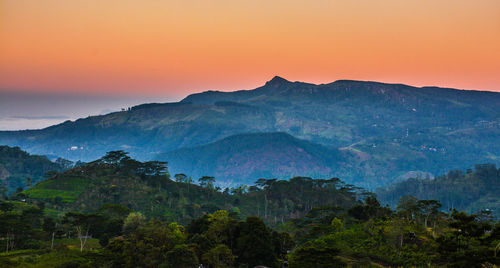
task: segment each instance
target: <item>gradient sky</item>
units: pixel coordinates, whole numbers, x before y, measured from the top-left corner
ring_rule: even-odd
[[[336,1],[262,0],[200,1],[181,0],[0,0],[0,106],[0,129],[38,128],[66,120],[117,109],[145,101],[165,102],[178,100],[190,93],[208,90],[223,90],[250,89],[260,86],[276,74],[293,81],[325,83],[340,79],[353,79],[403,83],[417,86],[432,85],[455,88],[500,91],[500,0],[354,0]]]
[[[0,88],[4,90],[54,92],[78,92],[162,96],[178,99],[192,92],[211,89],[228,90],[255,88],[276,74],[291,80],[324,83],[340,79],[354,79],[404,83],[418,86],[433,85],[459,88],[500,91],[500,0],[369,0],[323,1],[273,0],[231,1],[91,0],[0,0]]]

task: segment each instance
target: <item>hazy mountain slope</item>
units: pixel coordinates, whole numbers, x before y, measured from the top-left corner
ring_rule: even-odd
[[[52,162],[44,156],[35,155],[31,155],[17,147],[0,146],[0,184],[6,186],[8,191],[10,192],[14,191],[17,187],[26,187],[29,177],[33,184],[44,179],[45,173],[49,171],[60,171],[64,168],[59,164]]]
[[[470,166],[478,162],[500,162],[500,93],[472,91],[425,87],[420,88],[397,84],[341,80],[332,83],[317,85],[298,82],[290,82],[277,76],[263,86],[253,90],[226,92],[213,91],[190,95],[179,103],[141,105],[125,111],[68,122],[41,130],[8,132],[0,132],[0,144],[17,145],[30,152],[40,154],[54,154],[70,159],[92,160],[98,158],[107,151],[121,149],[131,152],[133,156],[143,160],[152,158],[159,153],[208,144],[232,135],[253,132],[285,132],[301,139],[347,151],[363,159],[357,167],[356,174],[345,177],[348,182],[366,178],[384,184],[411,171],[423,171],[439,174],[448,170]]]
[[[128,111],[112,113],[104,116],[95,116],[64,123],[41,130],[9,132],[0,132],[0,143],[19,145],[31,152],[60,155],[70,159],[94,160],[110,150],[121,149],[129,151],[141,159],[149,159],[157,153],[187,146],[205,144],[232,134],[250,131],[266,131],[272,129],[273,117],[267,110],[245,105],[196,105],[180,103],[171,104],[147,104],[134,107]]]
[[[239,183],[252,183],[258,178],[275,178],[284,179],[300,175],[316,177],[333,176],[337,171],[342,162],[346,162],[346,158],[340,151],[332,149],[306,141],[297,139],[285,133],[253,133],[235,135],[207,145],[181,149],[159,155],[156,159],[169,161],[169,168],[172,173],[186,173],[194,178],[198,178],[205,175],[215,177],[220,181]]]
[[[397,178],[406,178],[419,173],[424,174],[426,167],[433,165],[432,159],[439,152],[427,151],[415,152],[405,148],[401,148],[393,144],[378,145],[388,155],[376,154],[377,147],[369,146],[362,151],[352,147],[345,147],[337,149],[296,138],[286,133],[259,133],[239,134],[205,145],[180,149],[157,155],[156,160],[168,161],[171,174],[184,173],[196,179],[205,176],[214,176],[219,183],[226,184],[253,183],[259,178],[275,178],[284,179],[299,175],[317,178],[326,178],[333,177],[348,178],[348,182],[368,188],[372,188],[377,185],[385,185]],[[456,156],[444,162],[449,165],[453,165]],[[472,158],[467,160],[474,162]]]

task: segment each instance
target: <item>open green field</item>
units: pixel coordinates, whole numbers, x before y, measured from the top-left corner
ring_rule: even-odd
[[[40,199],[53,199],[57,197],[62,198],[63,202],[73,202],[81,195],[88,184],[89,180],[85,178],[76,178],[74,177],[70,178],[62,177],[41,182],[35,187],[31,189],[24,191],[24,193],[31,198]]]

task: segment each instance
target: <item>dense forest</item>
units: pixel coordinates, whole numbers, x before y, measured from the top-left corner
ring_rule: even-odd
[[[199,267],[199,263],[206,267],[254,267],[258,265],[269,267],[394,267],[398,266],[489,267],[500,264],[498,253],[500,242],[500,223],[495,224],[488,212],[471,215],[455,210],[448,214],[439,212],[439,201],[401,198],[396,211],[381,206],[375,197],[368,196],[349,209],[334,206],[313,208],[303,217],[272,227],[256,216],[243,217],[238,213],[219,210],[202,216],[185,225],[181,225],[174,221],[164,221],[154,218],[147,218],[143,214],[115,204],[106,204],[94,213],[68,212],[59,216],[51,216],[42,202],[35,204],[9,200],[0,202],[0,254],[0,267]]]
[[[213,177],[201,177],[195,181],[184,174],[169,175],[167,163],[158,161],[141,162],[130,158],[125,151],[111,151],[98,160],[63,171],[50,173],[50,178],[22,191],[17,191],[0,201],[0,267],[201,267],[291,267],[494,267],[500,264],[500,222],[496,222],[492,210],[483,210],[472,214],[453,209],[444,213],[442,202],[431,199],[420,199],[406,195],[398,199],[394,209],[381,204],[374,194],[344,183],[339,178],[319,179],[296,177],[289,180],[258,179],[253,186],[241,185],[237,187],[221,189]],[[498,171],[494,166],[482,165],[463,176],[484,176],[493,188],[498,181],[489,173]]]
[[[118,204],[140,212],[147,216],[184,223],[208,213],[223,209],[238,212],[244,217],[255,215],[263,218],[266,222],[274,224],[303,216],[313,207],[324,206],[334,206],[349,207],[355,204],[358,195],[362,194],[361,189],[344,183],[337,178],[323,179],[313,179],[305,177],[296,177],[289,180],[259,179],[254,186],[243,185],[222,189],[216,185],[215,177],[204,176],[196,180],[183,174],[176,174],[171,178],[165,162],[154,161],[142,162],[132,159],[124,151],[113,151],[96,161],[82,165],[60,173],[54,173],[52,177],[12,197],[29,202],[44,202],[46,207],[56,213],[76,210],[86,212],[95,212],[103,205],[109,203]]]
[[[497,218],[500,214],[500,170],[493,164],[475,165],[475,169],[467,169],[465,172],[460,170],[454,170],[449,172],[445,175],[434,178],[434,179],[418,177],[409,179],[395,184],[385,189],[378,189],[377,194],[383,204],[389,204],[394,208],[401,196],[411,195],[419,199],[432,199],[441,201],[443,205],[443,210],[449,210],[453,209],[464,210],[470,213],[477,212],[484,209],[492,210]]]

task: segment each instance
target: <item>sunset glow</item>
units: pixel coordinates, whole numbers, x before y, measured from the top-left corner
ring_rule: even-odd
[[[253,88],[261,85],[276,74],[288,79],[319,83],[331,82],[338,79],[354,79],[404,83],[418,86],[431,85],[456,88],[500,91],[500,0],[465,1],[461,0],[423,1],[384,0],[380,1],[194,1],[121,0],[111,1],[87,0],[1,0],[0,5],[0,88],[4,90],[111,93],[181,96],[192,92],[211,89],[226,90]]]

